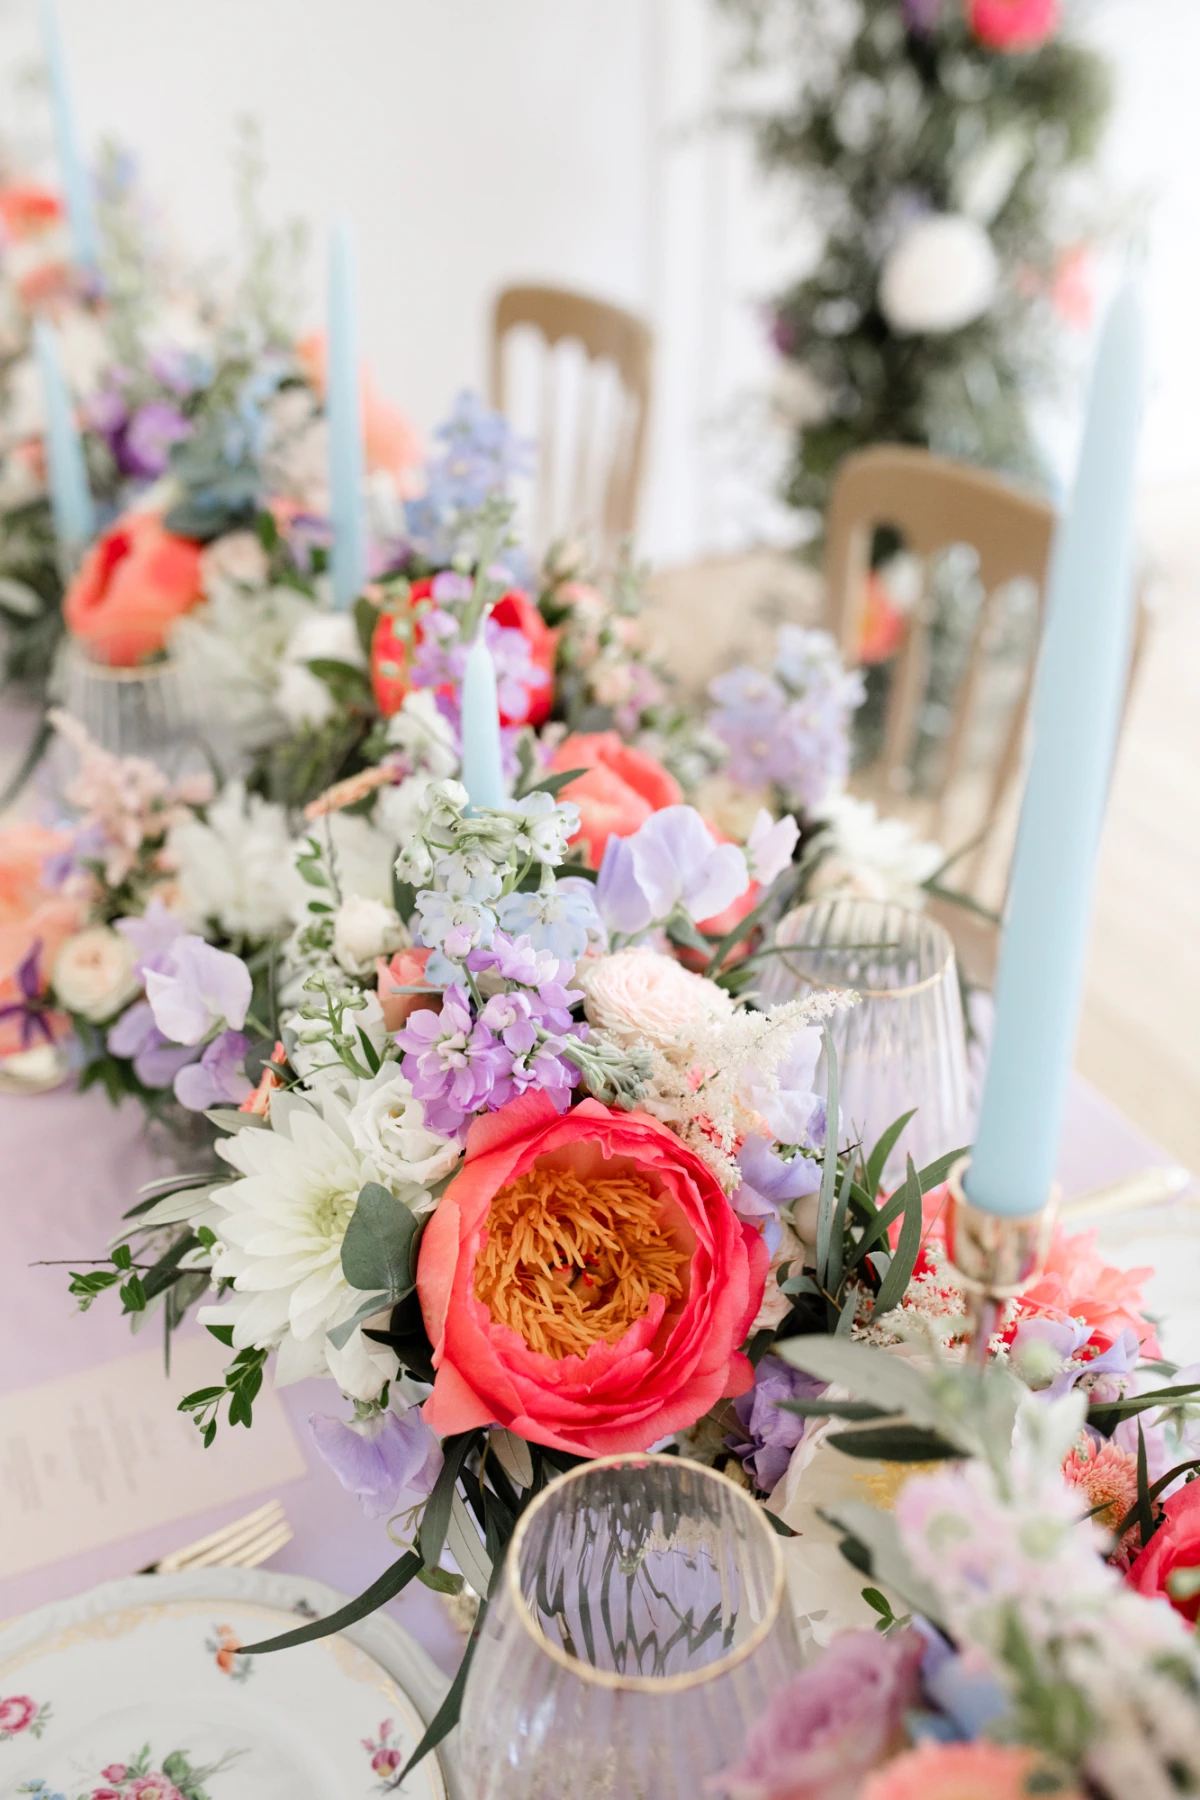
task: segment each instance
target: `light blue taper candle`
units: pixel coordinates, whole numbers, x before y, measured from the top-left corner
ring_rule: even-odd
[[[1032,710],[1033,750],[1018,832],[996,990],[995,1026],[976,1139],[964,1185],[970,1202],[986,1212],[1013,1216],[1033,1214],[1047,1203],[1055,1170],[1086,961],[1093,882],[1128,671],[1134,604],[1134,502],[1136,454],[1142,390],[1142,336],[1139,304],[1131,287],[1115,302],[1105,324],[1092,380],[1083,442],[1072,499],[1057,535],[1048,583],[1046,622]]]
[[[83,450],[60,357],[56,333],[46,321],[40,319],[35,326],[36,353],[42,378],[46,422],[45,441],[51,502],[56,535],[64,564],[71,568],[96,535],[96,521]]]
[[[90,183],[81,153],[64,52],[54,0],[41,0],[40,18],[43,47],[50,88],[60,174],[72,233],[75,260],[80,267],[93,271],[99,268],[99,244]]]
[[[345,220],[334,225],[330,248],[327,383],[331,505],[333,541],[331,567],[335,607],[347,609],[363,588],[367,575],[363,437],[354,253],[350,232]]]
[[[484,637],[484,625],[482,620],[467,656],[461,692],[462,768],[461,777],[473,809],[505,806],[505,802],[496,675],[493,659]]]

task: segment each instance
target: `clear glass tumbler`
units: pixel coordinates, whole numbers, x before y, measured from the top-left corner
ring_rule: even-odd
[[[97,746],[119,756],[136,756],[153,762],[173,779],[210,767],[204,751],[199,699],[189,676],[175,658],[168,655],[156,661],[129,667],[111,665],[91,655],[80,643],[69,639],[63,646],[55,676],[56,696],[67,711],[82,723]]]
[[[796,908],[781,921],[774,939],[781,952],[765,959],[757,990],[764,1005],[837,989],[853,989],[858,1003],[833,1015],[829,1023],[838,1061],[840,1105],[844,1130],[871,1147],[891,1123],[915,1106],[918,1110],[896,1145],[884,1171],[884,1185],[892,1186],[903,1177],[908,1153],[919,1168],[948,1151],[966,1146],[970,1135],[969,1079],[962,1008],[953,944],[944,929],[931,919],[891,903],[835,896]],[[818,1091],[826,1092],[825,1058],[818,1067]]]
[[[723,1475],[678,1457],[634,1455],[585,1463],[548,1486],[521,1517],[470,1670],[462,1709],[461,1754],[466,1800],[714,1800],[724,1792],[718,1775],[739,1761],[747,1731],[799,1663],[778,1538],[752,1497]]]

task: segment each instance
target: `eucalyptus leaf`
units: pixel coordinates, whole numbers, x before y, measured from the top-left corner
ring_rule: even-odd
[[[493,1567],[462,1497],[456,1488],[452,1496],[446,1535],[446,1546],[467,1581],[477,1594],[486,1595],[490,1585]]]
[[[240,1111],[237,1107],[220,1106],[204,1110],[203,1116],[223,1132],[231,1135],[246,1129],[265,1129],[267,1122],[261,1115]]]
[[[381,1184],[368,1181],[361,1190],[342,1243],[341,1264],[346,1281],[355,1288],[399,1300],[415,1286],[412,1273],[412,1248],[419,1224],[412,1210]]]
[[[378,1293],[369,1296],[357,1309],[351,1318],[332,1328],[325,1335],[337,1350],[343,1350],[356,1329],[368,1319],[385,1310],[391,1303],[389,1296],[385,1293]]]

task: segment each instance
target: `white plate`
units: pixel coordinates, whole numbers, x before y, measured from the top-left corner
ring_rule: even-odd
[[[396,1622],[377,1615],[346,1633],[258,1659],[239,1656],[237,1647],[294,1628],[300,1618],[332,1611],[343,1598],[317,1582],[254,1571],[211,1570],[176,1576],[130,1578],[41,1610],[0,1632],[0,1796],[36,1800],[346,1800],[399,1791],[405,1800],[449,1800],[440,1758],[429,1755],[398,1791],[393,1784],[445,1692],[446,1680]]]

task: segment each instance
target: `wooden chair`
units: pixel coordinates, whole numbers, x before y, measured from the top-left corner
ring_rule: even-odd
[[[847,457],[835,477],[826,522],[826,618],[849,665],[858,661],[874,533],[891,526],[923,566],[925,579],[891,671],[879,755],[856,775],[855,786],[876,800],[881,810],[902,812],[952,853],[964,851],[946,875],[946,885],[982,906],[998,912],[1006,892],[1024,740],[1056,513],[1047,502],[985,471],[905,446],[877,446]],[[929,577],[930,559],[957,544],[975,549],[982,596],[938,759],[920,800],[909,795],[911,764],[928,683],[932,608]],[[1002,615],[1005,587],[1021,578],[1033,584],[1037,593],[1036,622],[1008,709],[982,759],[971,762],[972,730],[989,670],[989,643]],[[999,932],[984,916],[958,904],[934,900],[930,907],[951,931],[971,979],[991,984]],[[1146,610],[1139,604],[1130,682],[1144,641]]]
[[[532,429],[538,441],[537,469],[531,500],[528,538],[538,554],[557,538],[585,534],[601,563],[611,565],[622,539],[634,529],[643,466],[652,377],[653,336],[648,324],[622,309],[587,296],[548,287],[516,286],[501,292],[495,305],[491,363],[492,402],[522,429]],[[534,338],[533,366],[523,394],[518,394],[514,335]]]

